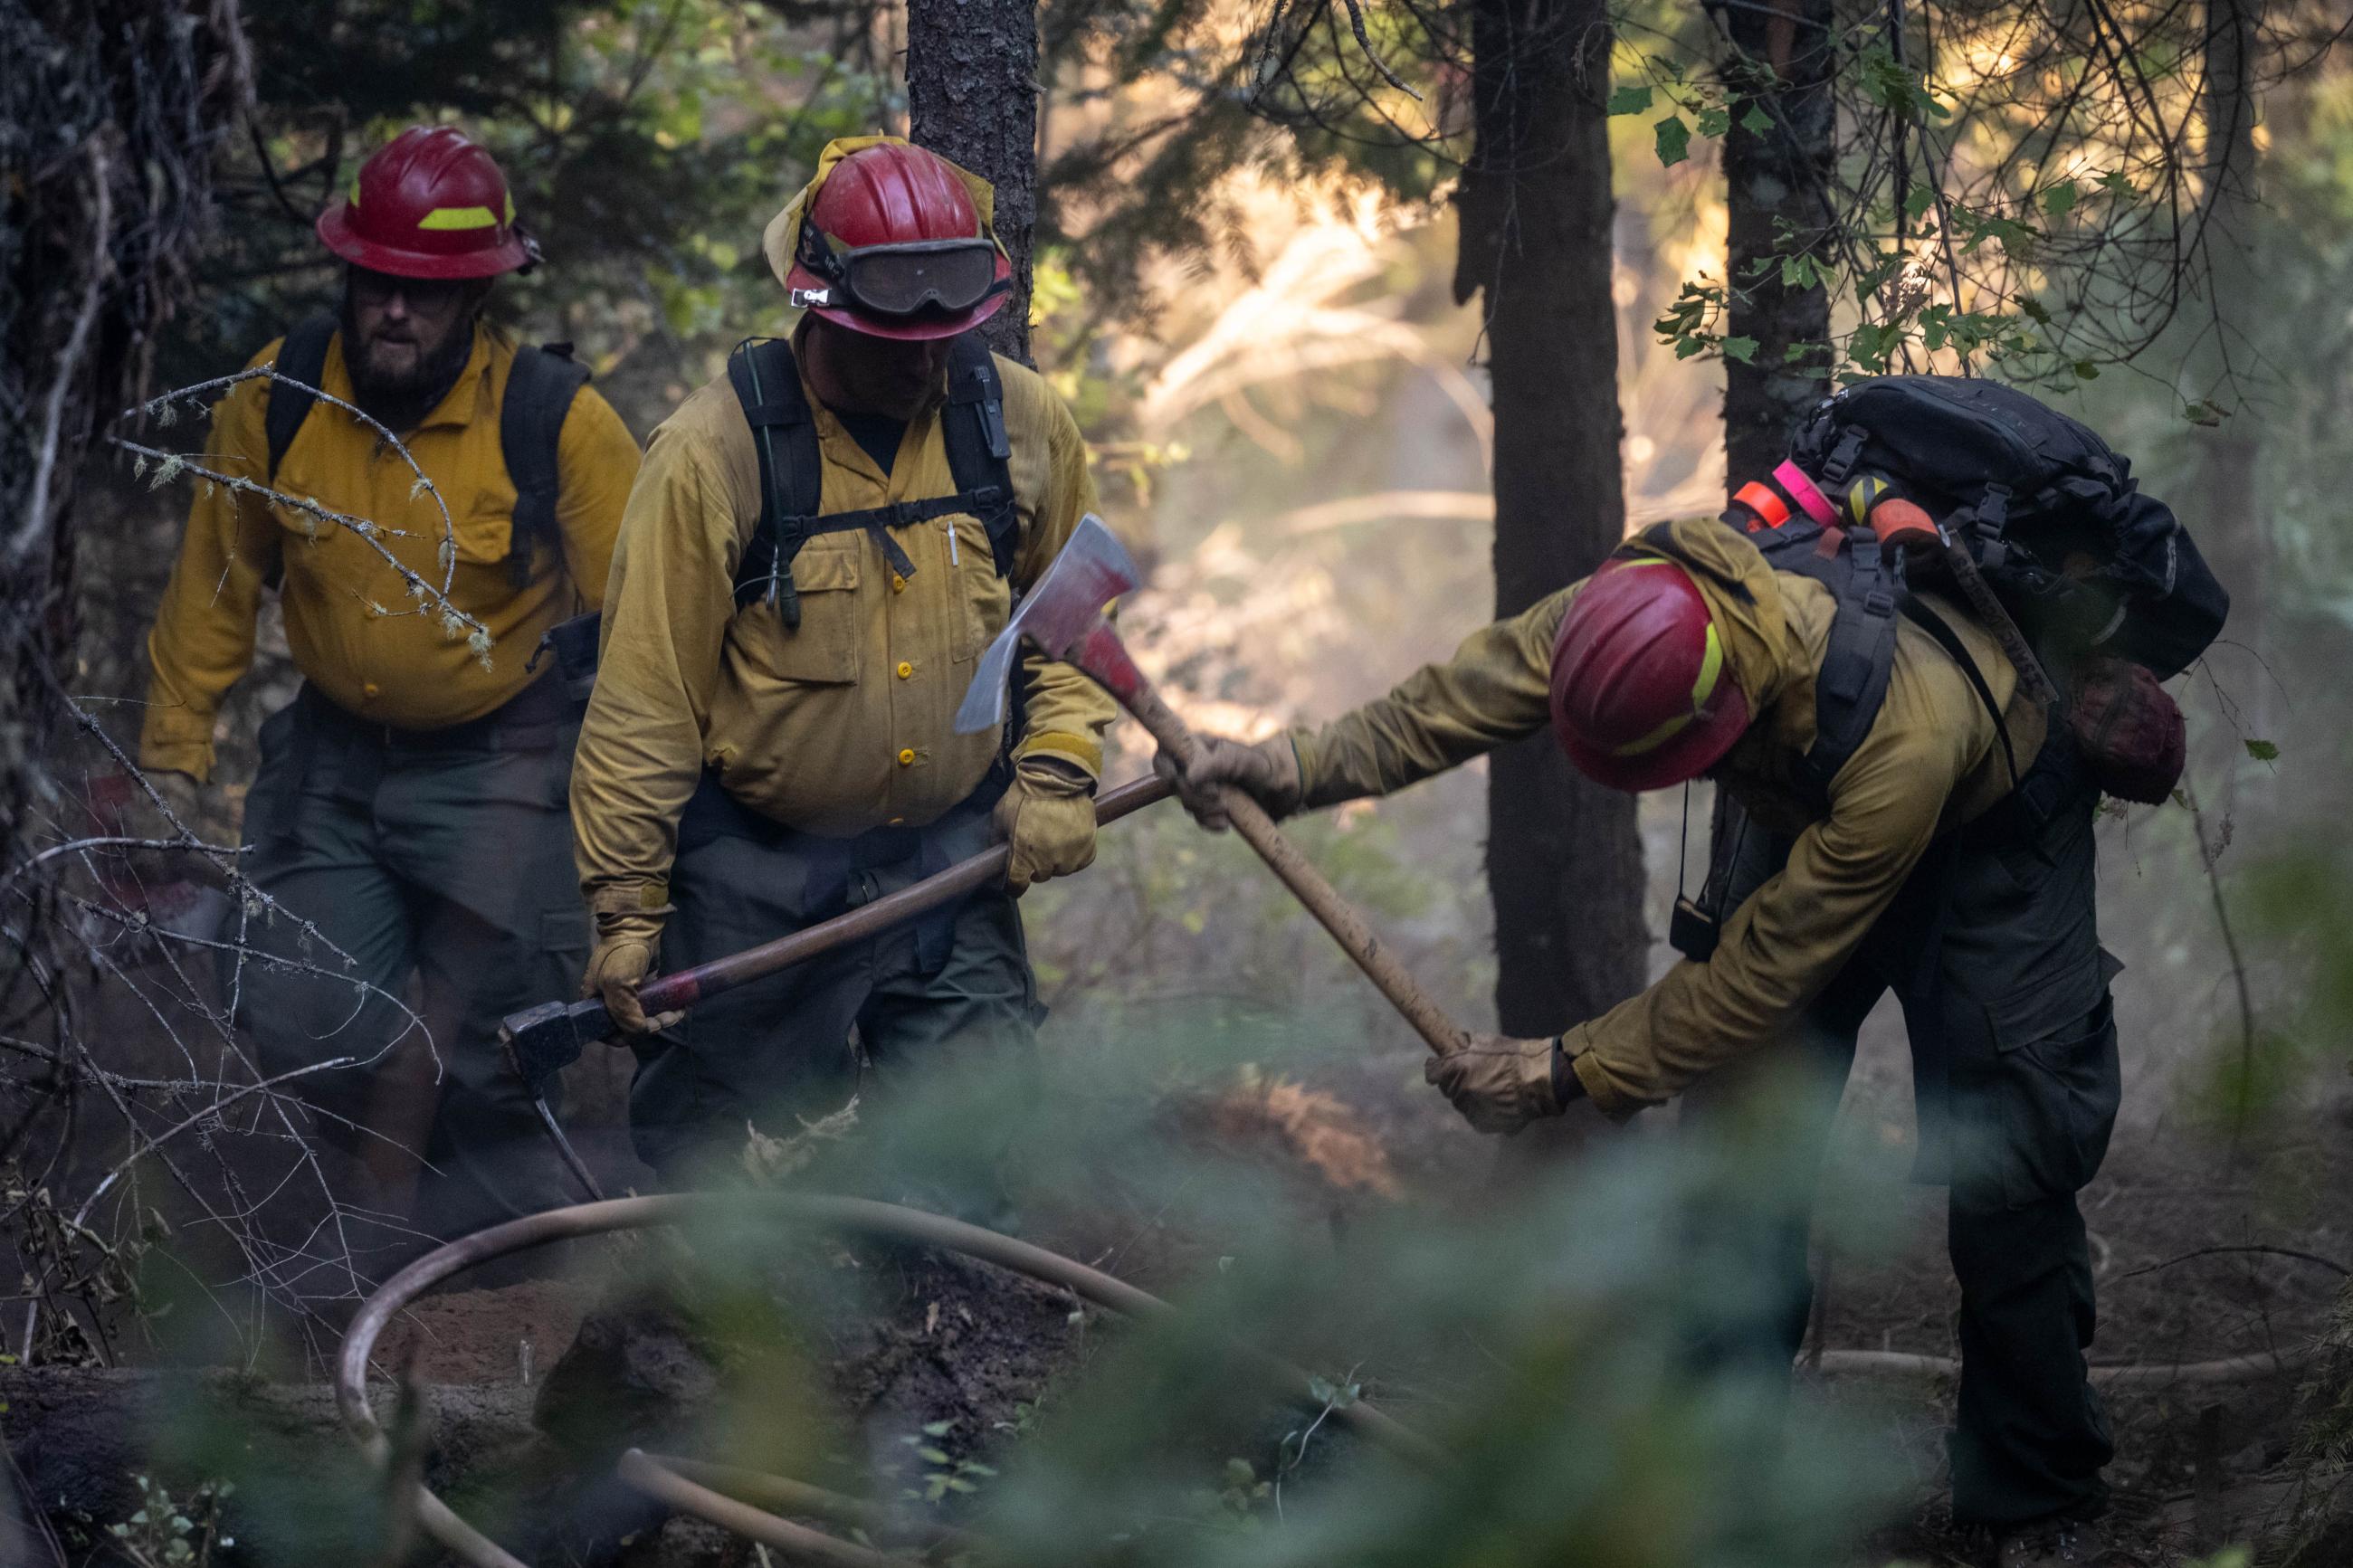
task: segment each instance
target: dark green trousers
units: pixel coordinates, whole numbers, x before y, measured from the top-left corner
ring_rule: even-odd
[[[632,1137],[639,1156],[670,1183],[689,1179],[698,1157],[730,1158],[744,1142],[746,1121],[776,1137],[839,1108],[856,1094],[888,1096],[933,1068],[982,1052],[1007,1071],[1033,1071],[1036,1026],[1042,1018],[1015,898],[1000,887],[983,890],[952,907],[698,1005],[680,1025],[642,1044],[631,1096]],[[845,842],[795,833],[737,805],[708,778],[682,818],[660,966],[671,973],[777,938],[898,890],[989,847],[991,788],[923,829],[883,830]]]
[[[252,921],[248,942],[305,966],[301,970],[228,960],[224,979],[265,1071],[280,1074],[343,1056],[362,1064],[308,1075],[292,1087],[313,1107],[316,1133],[362,1160],[381,1152],[380,1136],[422,1139],[416,1227],[445,1237],[574,1199],[497,1040],[506,1013],[576,992],[589,933],[572,860],[567,795],[575,719],[542,684],[489,720],[431,737],[391,733],[347,716],[309,689],[261,726],[261,759],[245,809],[246,869],[260,888],[356,962],[347,969],[287,920]]]
[[[2095,1326],[2093,1279],[2075,1193],[2097,1173],[2119,1104],[2121,1078],[2108,983],[2116,966],[2097,945],[2093,790],[2071,776],[2072,761],[2055,745],[2017,796],[1989,821],[1938,842],[1850,964],[1815,1003],[1778,1062],[1810,1087],[1794,1115],[1796,1136],[1826,1140],[1867,1013],[1890,988],[1900,996],[1911,1041],[1922,1131],[1921,1180],[1948,1183],[1948,1253],[1960,1289],[1961,1376],[1956,1426],[1948,1439],[1957,1520],[1996,1526],[2105,1505],[2101,1469],[2114,1455],[2106,1415],[2086,1376],[2084,1356]],[[1783,1282],[1763,1341],[1781,1366],[1799,1349],[1810,1310],[1807,1219],[1799,1211],[1757,1239],[1765,1266]],[[1783,862],[1788,847],[1733,813],[1725,821],[1733,908]],[[1696,1126],[1726,1112],[1751,1075],[1741,1071],[1694,1087],[1685,1113]]]

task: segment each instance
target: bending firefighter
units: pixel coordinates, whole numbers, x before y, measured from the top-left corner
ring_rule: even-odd
[[[1785,464],[1781,492],[1750,487],[1757,512],[1653,528],[1631,539],[1590,577],[1469,638],[1454,656],[1336,721],[1251,746],[1211,741],[1182,788],[1196,815],[1217,826],[1216,784],[1242,787],[1275,814],[1388,794],[1552,725],[1576,767],[1607,786],[1642,792],[1712,776],[1725,797],[1706,895],[1677,922],[1687,960],[1620,1007],[1546,1040],[1475,1037],[1470,1049],[1429,1062],[1429,1076],[1482,1131],[1508,1132],[1583,1098],[1612,1118],[1730,1083],[1718,1070],[1769,1049],[1819,1092],[1808,1136],[1826,1133],[1867,1012],[1891,988],[1902,1001],[1915,1062],[1926,1179],[1949,1181],[1949,1255],[1961,1288],[1962,1384],[1950,1449],[1956,1515],[2000,1534],[2002,1568],[2095,1562],[2109,1428],[2084,1367],[2095,1315],[2085,1233],[2074,1195],[2099,1167],[2119,1099],[2117,1044],[2094,912],[2094,782],[2080,717],[2095,706],[2153,734],[2179,717],[2146,669],[2052,653],[2073,686],[2055,710],[2032,700],[1997,634],[1943,591],[1909,593],[1865,531],[1848,542],[1820,488]],[[1775,1239],[1779,1364],[1797,1351],[1809,1314],[1803,1215]]]
[[[322,242],[346,263],[341,310],[300,325],[253,359],[365,413],[397,436],[434,489],[424,492],[398,451],[349,411],[285,382],[243,381],[216,407],[206,465],[377,525],[367,536],[248,493],[209,489],[193,512],[149,644],[154,671],[140,742],[142,767],[177,774],[164,793],[186,803],[210,776],[220,701],[251,664],[261,595],[278,591],[301,692],[260,727],[260,763],[244,806],[245,870],[294,918],[253,922],[253,940],[297,967],[238,963],[228,984],[266,1072],[276,1075],[343,1056],[364,1065],[300,1079],[322,1137],[357,1156],[377,1189],[353,1206],[402,1213],[417,1149],[427,1159],[417,1223],[444,1236],[565,1200],[525,1099],[501,1058],[496,1022],[578,969],[588,929],[569,869],[565,800],[578,706],[530,662],[538,639],[554,623],[598,601],[638,451],[618,417],[563,354],[522,347],[481,319],[493,279],[532,260],[501,174],[488,154],[452,129],[415,128],[376,153],[317,225]],[[480,626],[487,647],[385,560],[386,553]],[[348,969],[297,927],[306,921],[356,963]],[[416,975],[428,1048],[402,1000]]]
[[[1011,268],[990,231],[991,187],[945,160],[892,137],[833,142],[808,184],[767,227],[765,253],[802,319],[789,341],[749,341],[656,432],[617,548],[596,679],[572,785],[578,868],[597,931],[586,988],[601,995],[638,1051],[630,1116],[638,1152],[671,1181],[704,1145],[839,1108],[862,1082],[936,1066],[943,1051],[1027,1053],[1040,1013],[1014,896],[1032,882],[1082,869],[1094,857],[1092,799],[1112,703],[1076,670],[1033,657],[1023,670],[1026,702],[1005,735],[958,736],[951,721],[976,660],[1094,501],[1085,450],[1071,414],[1034,372],[991,354],[975,330],[1004,302]],[[904,887],[1009,837],[1009,884],[700,1005],[685,1020],[645,1017],[635,989],[657,967],[683,968],[782,935]]]

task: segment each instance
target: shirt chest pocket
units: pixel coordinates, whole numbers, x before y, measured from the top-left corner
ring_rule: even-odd
[[[786,628],[776,607],[757,599],[739,614],[756,618],[768,665],[780,679],[823,684],[855,684],[859,679],[859,657],[861,637],[858,590],[861,582],[860,535],[845,533],[819,537],[806,542],[792,563],[792,579],[799,600],[800,618],[797,628]]]
[[[448,500],[459,560],[474,564],[503,563],[509,555],[512,542],[514,495],[511,489],[485,487],[475,493],[462,511],[455,500],[444,492],[444,500]],[[438,539],[442,521],[429,496],[420,493],[417,500],[423,505],[422,531]]]
[[[983,524],[975,517],[958,513],[948,520],[953,543],[952,563],[956,579],[955,605],[949,619],[950,654],[956,662],[970,661],[1001,632],[1011,616],[1011,591],[1009,582],[997,572],[992,546]]]

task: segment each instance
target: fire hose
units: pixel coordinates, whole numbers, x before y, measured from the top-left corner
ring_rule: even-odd
[[[831,1195],[681,1194],[612,1199],[548,1211],[490,1227],[437,1247],[401,1269],[364,1303],[346,1334],[336,1367],[335,1395],[343,1423],[373,1464],[388,1468],[392,1445],[368,1401],[365,1378],[375,1343],[394,1317],[439,1282],[497,1258],[551,1243],[652,1225],[675,1225],[738,1206],[755,1207],[781,1218],[878,1240],[950,1250],[1070,1291],[1084,1301],[1133,1319],[1167,1318],[1176,1310],[1161,1299],[1074,1260],[977,1226],[880,1201]],[[634,1449],[622,1462],[621,1479],[671,1505],[732,1529],[759,1524],[754,1539],[808,1561],[866,1568],[901,1561],[807,1529],[723,1496]],[[1276,1390],[1415,1462],[1434,1467],[1443,1456],[1432,1442],[1361,1398],[1334,1405],[1307,1373],[1266,1352],[1245,1349],[1242,1353]],[[413,1502],[418,1523],[436,1542],[473,1568],[527,1568],[419,1483]]]

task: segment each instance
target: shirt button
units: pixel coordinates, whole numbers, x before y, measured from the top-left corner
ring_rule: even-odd
[[[912,765],[915,760],[916,752],[911,748],[901,750],[898,755],[897,761],[902,767]]]
[[[364,697],[371,699],[380,696],[380,687],[375,683],[371,681],[364,684],[363,690]]]
[[[896,671],[898,678],[903,680],[911,678],[913,672],[913,662],[902,660],[896,667]]]
[[[908,579],[903,575],[894,573],[892,579],[892,585],[893,593],[902,593],[908,584]]]

